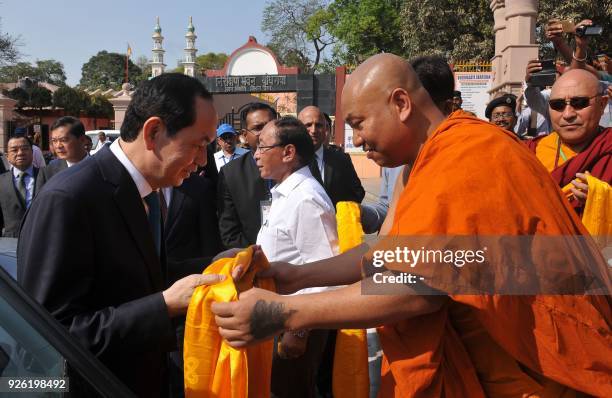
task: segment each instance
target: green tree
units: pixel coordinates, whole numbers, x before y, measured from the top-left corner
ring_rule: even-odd
[[[595,1],[589,0],[556,1],[546,0],[539,1],[539,7],[536,25],[537,40],[540,45],[543,52],[543,56],[548,57],[553,55],[553,49],[544,35],[544,27],[548,21],[552,18],[563,20],[569,20],[576,24],[584,19],[591,19],[594,25],[598,25],[603,27],[603,35],[592,37],[590,41],[591,54],[604,53],[608,53],[611,51],[610,44],[612,41],[612,0]]]
[[[16,109],[21,109],[27,106],[27,103],[29,99],[29,95],[26,90],[20,87],[17,87],[3,93],[8,96],[8,97],[17,101],[15,105]]]
[[[196,61],[198,71],[199,70],[215,70],[223,68],[228,57],[228,55],[224,53],[218,53],[211,52],[197,56]]]
[[[64,86],[67,78],[65,73],[63,64],[61,62],[51,59],[46,60],[37,60],[35,68],[36,72],[35,76],[38,81],[50,83],[59,86]]]
[[[400,14],[403,1],[399,0],[336,0],[328,7],[334,22],[330,26],[330,31],[339,41],[334,50],[334,57],[349,64],[358,64],[368,57],[381,52],[390,52],[400,55],[404,52],[400,32],[403,22]]]
[[[404,50],[402,55],[410,58],[421,55],[434,54],[440,54],[452,60],[480,61],[492,58],[494,54],[493,14],[489,6],[490,0],[409,0],[404,2],[400,16],[400,29]]]
[[[84,88],[97,89],[106,89],[110,88],[118,90],[125,81],[125,55],[117,53],[110,53],[106,51],[99,51],[96,55],[91,57],[82,67],[82,76],[80,82],[80,86]],[[136,65],[130,60],[128,62],[129,82],[136,86],[143,78],[141,68]]]
[[[135,64],[142,70],[141,75],[139,79],[139,81],[144,81],[149,79],[152,73],[152,68],[149,59],[144,55],[142,55],[138,57],[137,56]]]
[[[20,58],[20,53],[18,49],[19,43],[19,38],[16,38],[6,33],[2,33],[0,28],[0,66],[14,63]]]
[[[47,107],[52,105],[52,93],[47,89],[43,87],[36,85],[29,90],[29,97],[28,106],[37,110],[38,111],[39,121],[42,121],[42,112],[43,108]]]
[[[52,93],[47,89],[31,82],[25,85],[25,88],[21,87],[17,87],[9,91],[5,91],[4,94],[17,101],[16,108],[21,110],[24,108],[32,108],[38,111],[39,120],[42,120],[42,109],[52,105]]]
[[[28,62],[18,62],[17,64],[0,67],[0,82],[7,83],[13,83],[17,82],[21,78],[28,77],[32,78],[36,78],[37,72],[33,66]]]
[[[60,108],[63,108],[65,115],[71,115],[78,117],[82,111],[85,111],[90,105],[90,96],[84,91],[72,88],[68,86],[65,86],[60,88],[53,93],[53,106]]]
[[[65,85],[66,77],[63,65],[60,61],[49,59],[47,60],[37,60],[34,66],[28,62],[19,62],[13,65],[9,65],[0,67],[0,82],[16,82],[21,78],[28,77],[39,82],[44,82],[60,86]]]
[[[300,66],[306,73],[315,69],[323,59],[323,53],[326,48],[334,43],[335,39],[329,32],[332,16],[328,9],[326,0],[298,0],[291,2],[283,0],[274,0],[267,3],[263,13],[261,28],[263,32],[272,36],[268,46],[280,57],[282,62],[290,66]]]
[[[112,118],[114,114],[114,110],[112,105],[109,100],[105,97],[101,95],[95,95],[97,96],[92,96],[89,105],[85,110],[88,116],[94,118],[94,129],[97,129],[97,118]]]

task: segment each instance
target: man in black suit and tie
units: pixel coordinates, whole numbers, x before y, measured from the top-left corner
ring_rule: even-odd
[[[111,145],[103,147],[95,156],[56,175],[39,194],[26,215],[22,230],[18,253],[18,281],[30,295],[48,309],[50,313],[64,325],[77,340],[91,351],[133,391],[140,397],[161,397],[168,393],[168,353],[176,348],[176,336],[172,319],[185,314],[194,289],[200,285],[220,281],[219,275],[189,275],[168,287],[166,281],[162,221],[158,189],[168,186],[178,186],[204,162],[206,145],[214,140],[217,117],[210,94],[198,80],[181,74],[162,74],[141,84],[128,107],[121,129],[121,137]]]
[[[56,120],[50,128],[51,144],[58,159],[51,162],[48,166],[41,170],[39,178],[37,180],[37,192],[41,191],[42,187],[46,184],[48,180],[61,171],[76,164],[85,159],[88,155],[86,148],[87,143],[84,126],[80,120],[71,116],[65,116]]]
[[[35,193],[35,183],[39,169],[32,166],[33,158],[32,144],[28,138],[24,136],[19,136],[10,138],[7,145],[8,151],[8,161],[10,165],[10,171],[0,175],[0,229],[3,237],[18,237],[21,223],[23,217],[30,205]]]
[[[350,156],[338,149],[333,149],[325,145],[328,135],[330,127],[323,114],[317,106],[307,106],[298,114],[298,118],[306,127],[313,141],[315,148],[315,157],[310,166],[311,171],[313,175],[322,185],[335,206],[340,201],[353,201],[360,204],[365,195],[365,191],[360,182],[350,158]]]
[[[220,169],[218,180],[218,200],[219,228],[223,245],[227,248],[243,248],[255,243],[261,224],[261,206],[271,199],[270,188],[275,184],[271,181],[262,179],[254,159],[254,153],[257,148],[259,134],[266,124],[277,117],[276,110],[264,103],[250,103],[241,112],[241,120],[243,127],[243,133],[249,145],[251,152],[243,155]]]

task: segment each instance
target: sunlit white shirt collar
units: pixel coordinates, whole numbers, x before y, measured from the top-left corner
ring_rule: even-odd
[[[136,185],[140,195],[142,199],[143,198],[152,192],[151,186],[140,172],[133,164],[126,155],[122,149],[120,145],[120,138],[111,143],[109,148],[123,166],[124,166]]]
[[[270,191],[272,195],[273,200],[280,195],[284,196],[288,196],[301,182],[308,178],[312,178],[312,174],[308,166],[304,166],[294,172],[281,183],[273,187]]]

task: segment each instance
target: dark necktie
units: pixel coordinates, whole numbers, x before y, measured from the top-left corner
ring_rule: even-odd
[[[145,196],[144,200],[148,207],[148,221],[151,229],[152,235],[156,248],[158,256],[162,255],[161,254],[161,241],[162,235],[160,202],[159,195],[157,191],[152,191],[149,195]]]
[[[25,177],[27,173],[22,171],[18,176],[17,190],[18,190],[21,199],[25,207],[27,207],[27,191],[25,183]]]
[[[162,223],[165,227],[167,220],[168,211],[168,207],[167,203],[163,189],[160,189],[159,192],[160,207],[162,219]]]
[[[318,165],[318,162],[317,155],[315,154],[309,166],[311,172],[313,176],[322,186],[324,185],[322,179]]]

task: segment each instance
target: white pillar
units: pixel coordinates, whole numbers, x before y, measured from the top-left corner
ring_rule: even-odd
[[[496,31],[496,48],[493,66],[495,76],[491,93],[502,91],[510,92],[519,95],[525,75],[525,69],[529,60],[538,58],[538,47],[535,36],[535,24],[537,16],[538,0],[495,0],[491,3],[496,25],[501,24],[502,14],[505,21],[505,27]]]
[[[122,90],[117,97],[110,99],[109,100],[113,106],[115,114],[114,117],[114,121],[115,129],[119,130],[124,119],[127,108],[132,98],[132,92],[129,91],[131,87],[127,82],[122,85]]]

